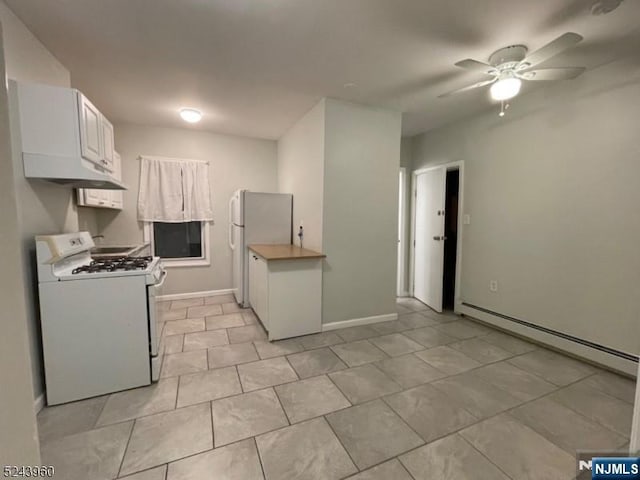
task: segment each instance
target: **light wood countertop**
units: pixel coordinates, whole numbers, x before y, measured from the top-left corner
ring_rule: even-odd
[[[286,260],[323,258],[327,257],[324,254],[307,249],[301,248],[297,246],[288,244],[252,244],[247,247],[261,257],[267,260]]]

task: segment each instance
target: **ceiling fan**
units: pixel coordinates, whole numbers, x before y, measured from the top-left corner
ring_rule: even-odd
[[[522,45],[513,45],[498,50],[489,57],[489,64],[471,59],[465,59],[454,64],[459,67],[489,75],[494,77],[438,96],[441,98],[490,85],[491,98],[497,101],[504,101],[515,97],[519,92],[523,81],[548,81],[574,79],[585,71],[584,67],[549,68],[532,70],[532,68],[555,56],[578,43],[584,38],[580,34],[568,32],[562,35],[534,52],[527,54],[528,48]]]

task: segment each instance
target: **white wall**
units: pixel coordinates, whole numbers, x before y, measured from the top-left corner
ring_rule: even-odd
[[[323,99],[288,131],[278,143],[278,174],[280,191],[294,193],[294,231],[303,220],[305,233],[304,247],[321,251],[327,255],[323,267],[322,313],[323,323],[330,323],[395,313],[397,253],[398,189],[398,173],[400,164],[401,114],[331,99]]]
[[[33,406],[33,392],[31,366],[28,337],[27,313],[23,274],[22,250],[16,193],[13,178],[13,165],[11,159],[7,93],[4,83],[0,91],[0,205],[0,226],[0,258],[2,258],[2,274],[0,278],[0,303],[2,307],[2,334],[0,338],[0,407],[0,465],[36,465],[40,463],[36,424]],[[2,44],[2,30],[0,26],[0,79],[5,77],[4,58]]]
[[[298,245],[298,229],[302,222],[304,230],[304,247],[314,250],[322,251],[322,235],[323,225],[322,215],[324,187],[324,150],[325,128],[325,100],[323,99],[297,122],[278,142],[278,179],[279,191],[283,193],[292,193],[294,197],[293,219],[294,241]]]
[[[50,84],[64,87],[70,85],[70,73],[44,46],[9,9],[4,2],[0,2],[0,20],[2,21],[5,40],[5,60],[7,67],[7,73],[10,78],[23,79],[30,82]]]
[[[43,391],[42,359],[39,320],[36,295],[37,287],[37,279],[33,270],[34,254],[34,236],[38,234],[47,234],[78,230],[77,212],[73,200],[73,193],[71,189],[39,181],[27,181],[24,177],[20,152],[13,152],[13,164],[14,186],[18,201],[19,231],[23,247],[22,258],[24,273],[24,289],[28,297],[27,309],[30,351],[32,360],[34,394],[38,397]],[[7,77],[21,81],[43,83],[69,87],[70,74],[27,29],[2,1],[0,3],[0,19],[4,32],[4,41]]]
[[[367,107],[330,99],[326,99],[323,231],[323,251],[326,255],[323,277],[323,322],[327,323],[395,313],[397,257],[398,183],[401,135],[401,113]]]
[[[228,201],[234,191],[241,188],[257,191],[277,192],[277,142],[187,129],[162,128],[125,124],[115,124],[116,149],[122,157],[123,181],[129,188],[124,194],[124,210],[120,212],[101,210],[97,213],[99,233],[105,235],[104,244],[139,243],[143,241],[143,227],[137,220],[137,200],[139,180],[139,155],[151,155],[208,160],[210,164],[210,176],[215,224],[211,226],[211,265],[207,267],[171,268],[165,284],[165,293],[169,294],[226,289],[231,288],[231,251],[228,246]]]
[[[465,226],[462,245],[462,297],[463,301],[633,354],[640,352],[640,252],[638,248],[640,236],[640,137],[638,129],[640,122],[640,65],[623,60],[586,73],[574,81],[552,84],[514,100],[506,118],[499,118],[494,111],[415,137],[413,143],[413,169],[458,160],[465,160],[465,213],[471,214],[471,225]],[[489,292],[489,280],[499,281],[499,292]]]

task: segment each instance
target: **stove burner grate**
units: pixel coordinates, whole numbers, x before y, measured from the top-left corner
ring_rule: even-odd
[[[94,260],[88,265],[84,265],[73,270],[71,274],[109,272],[122,271],[145,270],[154,257],[146,256],[144,257],[124,257],[112,259]]]

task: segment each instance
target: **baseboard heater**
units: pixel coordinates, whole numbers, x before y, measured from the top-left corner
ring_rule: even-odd
[[[633,355],[623,352],[586,340],[561,332],[538,325],[519,319],[496,312],[482,307],[464,302],[462,302],[462,305],[509,321],[515,323],[567,340],[595,349],[636,363],[640,362],[638,356]]]

